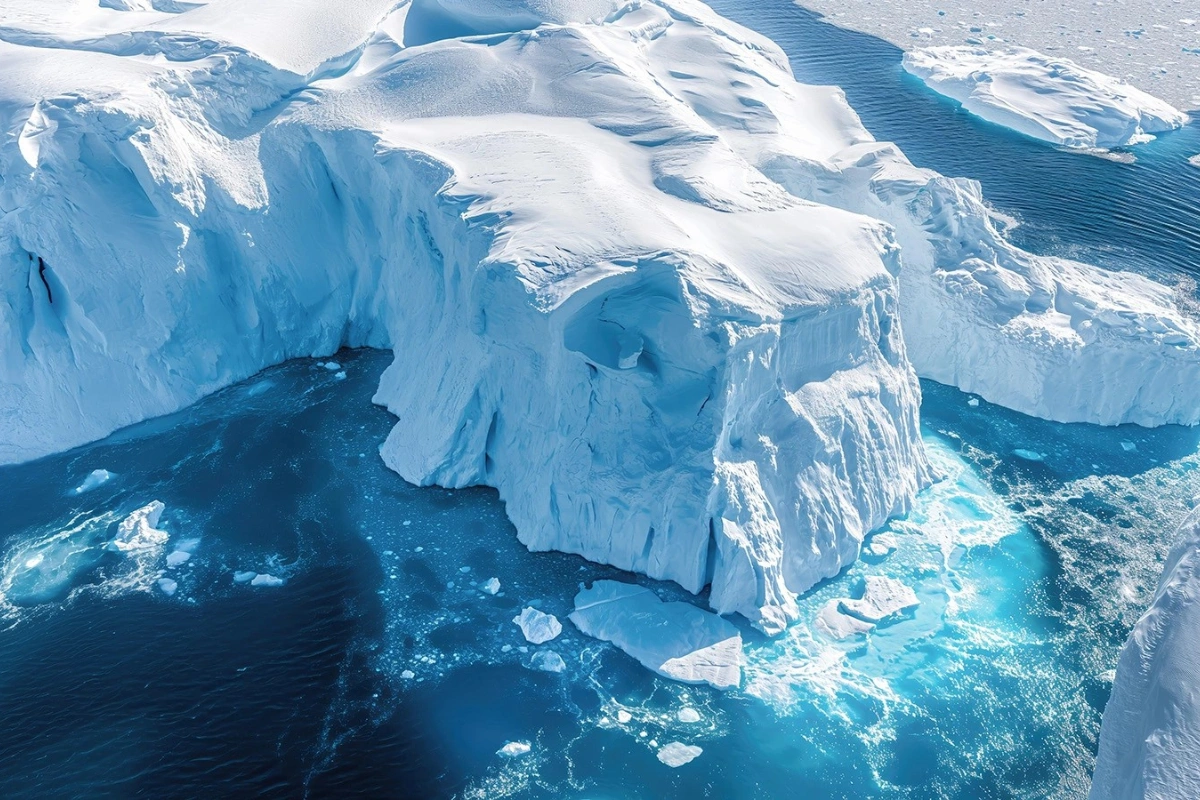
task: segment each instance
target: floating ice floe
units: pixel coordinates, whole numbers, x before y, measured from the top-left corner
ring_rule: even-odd
[[[257,577],[258,573],[253,571],[234,571],[232,578],[235,583],[242,584],[251,582]]]
[[[695,709],[691,707],[683,707],[677,713],[677,719],[681,722],[687,724],[692,724],[700,722],[702,718],[699,712]]]
[[[166,564],[168,568],[173,568],[179,566],[188,561],[191,557],[191,553],[184,550],[175,550],[167,555],[166,560]]]
[[[110,544],[110,548],[125,553],[148,550],[162,546],[169,539],[169,533],[154,527],[158,524],[165,507],[161,501],[154,501],[149,504],[133,512],[119,523],[117,535]]]
[[[552,650],[540,650],[531,657],[530,666],[535,669],[542,671],[554,673],[560,673],[566,670],[566,664],[560,655],[556,652]]]
[[[691,762],[703,753],[703,749],[698,746],[683,744],[679,742],[670,742],[659,749],[657,754],[658,760],[670,767],[677,768]]]
[[[341,370],[341,366],[338,362],[330,361],[322,364],[322,365],[326,370],[335,372]]]
[[[158,579],[157,584],[160,590],[167,596],[173,596],[176,592],[179,584],[173,579],[163,577],[165,578]]]
[[[285,585],[285,580],[281,578],[268,574],[256,574],[250,581],[250,586],[261,587],[279,587]]]
[[[1190,165],[1200,168],[1200,154],[1191,157],[1188,161]]]
[[[578,593],[570,620],[582,633],[614,644],[648,668],[665,677],[687,683],[706,683],[721,690],[740,685],[743,656],[741,636],[736,627],[721,617],[684,602],[663,603],[657,595],[644,587],[608,580],[601,580]]]
[[[1074,148],[1112,148],[1151,141],[1155,134],[1180,128],[1188,122],[1188,116],[1165,102],[1118,79],[1085,68],[1068,59],[1051,57],[1023,47],[994,50],[970,46],[940,46],[909,51],[903,58],[904,69],[923,80],[932,89],[961,103],[964,109],[980,117],[1032,137]]]
[[[73,494],[79,495],[92,490],[108,482],[114,475],[105,469],[95,469],[73,490]]]
[[[531,751],[531,744],[521,741],[510,741],[497,751],[497,754],[506,757],[515,757],[527,754]]]
[[[553,615],[542,612],[532,607],[526,607],[518,616],[513,618],[512,622],[520,627],[525,639],[532,644],[540,644],[554,639],[561,633],[562,627],[560,621]]]
[[[1036,451],[1019,448],[1012,451],[1014,455],[1024,460],[1035,462],[1040,462],[1044,460],[1044,455]]]
[[[913,589],[897,579],[884,576],[866,576],[863,598],[857,600],[843,599],[839,601],[840,611],[865,621],[877,624],[919,605],[919,601]]]
[[[500,590],[501,584],[498,578],[493,577],[484,582],[480,587],[480,590],[490,595],[496,595]]]

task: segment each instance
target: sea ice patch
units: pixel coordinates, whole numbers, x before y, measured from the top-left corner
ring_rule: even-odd
[[[505,757],[516,757],[527,754],[531,751],[531,746],[528,742],[520,741],[510,741],[497,751],[497,755]]]
[[[703,749],[698,746],[683,744],[679,742],[670,742],[659,749],[657,756],[658,760],[670,767],[677,768],[691,762],[703,753]]]
[[[841,611],[869,623],[879,624],[919,605],[919,600],[911,587],[894,578],[883,576],[868,575],[864,580],[865,586],[862,599],[840,599],[839,607]]]
[[[541,644],[554,639],[561,633],[562,627],[560,621],[553,615],[542,612],[532,607],[527,606],[518,616],[513,618],[512,622],[520,628],[526,640],[533,644]]]
[[[563,659],[556,651],[550,650],[539,650],[530,658],[530,666],[536,670],[554,673],[560,673],[566,670],[566,665]]]
[[[589,636],[611,642],[648,668],[665,677],[687,683],[706,683],[720,690],[738,686],[741,680],[742,640],[737,628],[723,618],[684,602],[663,603],[657,595],[644,587],[601,579],[575,597],[575,609],[568,617],[579,630]]]
[[[156,528],[165,509],[165,505],[159,501],[155,501],[134,511],[119,523],[117,535],[110,544],[113,550],[128,553],[150,550],[160,547],[168,540],[169,536],[167,532]]]

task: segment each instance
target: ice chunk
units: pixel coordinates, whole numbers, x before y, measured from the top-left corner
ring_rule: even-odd
[[[677,768],[690,762],[702,754],[703,750],[700,746],[687,745],[677,742],[670,742],[659,749],[657,756],[660,761],[670,767]]]
[[[170,596],[174,595],[178,587],[178,583],[172,579],[163,577],[165,578],[158,579],[157,584],[159,588],[165,595]]]
[[[347,373],[344,371],[339,371],[334,375],[335,379],[340,380],[345,380],[347,377]]]
[[[191,557],[191,553],[184,550],[175,550],[167,555],[166,560],[167,567],[171,568],[176,567],[188,561]]]
[[[1200,154],[1196,154],[1198,155],[1192,156],[1189,160],[1189,164],[1196,167],[1200,168]]]
[[[866,576],[863,598],[855,600],[845,599],[840,600],[840,609],[845,613],[871,623],[880,623],[920,604],[914,591],[907,585],[896,579],[883,576]]]
[[[1036,462],[1040,462],[1044,460],[1044,455],[1038,452],[1026,449],[1017,448],[1013,450],[1013,454],[1024,460]]]
[[[740,685],[743,656],[741,636],[736,627],[723,618],[684,602],[664,603],[650,590],[635,585],[601,579],[575,597],[575,608],[569,618],[584,634],[611,642],[650,669],[665,677],[688,683],[706,683],[721,690]]]
[[[967,404],[971,407],[978,407],[980,404],[980,399],[973,397],[968,399]]]
[[[896,549],[898,544],[894,534],[890,533],[881,533],[872,537],[864,549],[870,556],[881,557],[888,555]]]
[[[628,724],[632,719],[632,714],[628,711],[624,709],[620,709],[617,713],[617,718],[619,723],[624,724]]]
[[[497,751],[497,754],[506,757],[515,757],[527,754],[531,751],[531,746],[528,742],[518,741],[510,741]]]
[[[1152,134],[1180,128],[1188,122],[1187,116],[1165,102],[1115,78],[1085,68],[1065,58],[1047,56],[1024,47],[993,50],[968,46],[938,46],[905,53],[903,67],[936,91],[960,102],[964,109],[983,118],[1041,140],[1076,148],[1110,148],[1147,142],[1154,138]]]
[[[341,366],[338,362],[330,361],[321,365],[327,370],[335,372],[341,370]]]
[[[244,583],[248,583],[252,581],[257,577],[258,573],[251,571],[235,571],[233,574],[233,581],[240,584]]]
[[[554,639],[561,633],[562,627],[558,619],[553,615],[544,613],[532,607],[526,607],[518,616],[513,618],[512,622],[520,627],[526,640],[533,644],[540,644]]]
[[[1126,440],[1120,442],[1121,449],[1126,452],[1131,452],[1136,450],[1136,443]]]
[[[96,488],[108,482],[114,475],[105,469],[96,469],[89,474],[80,485],[76,487],[72,492],[77,495],[84,493]]]
[[[560,673],[566,670],[566,665],[564,661],[558,653],[552,650],[540,650],[531,657],[530,664],[532,668],[542,671],[556,673]]]
[[[833,599],[824,604],[818,614],[816,624],[818,629],[835,639],[840,640],[867,633],[874,629],[875,624],[844,613],[840,608],[842,601],[838,599]]]
[[[404,669],[400,674],[400,678],[406,680],[411,680],[416,677],[415,672],[410,669]]]
[[[116,538],[110,544],[111,549],[127,553],[150,550],[161,546],[169,539],[169,533],[153,527],[158,524],[165,507],[161,501],[154,501],[149,504],[136,510],[120,522]]]
[[[691,724],[700,722],[702,718],[699,712],[695,709],[691,707],[682,707],[677,713],[677,718],[681,723]]]
[[[263,587],[279,587],[284,585],[284,579],[267,574],[257,574],[250,581],[250,586]]]
[[[480,586],[480,590],[490,595],[496,595],[500,590],[501,584],[498,578],[492,577],[486,581]]]

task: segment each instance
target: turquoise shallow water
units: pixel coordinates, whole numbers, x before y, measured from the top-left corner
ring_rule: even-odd
[[[564,617],[581,580],[635,579],[571,556],[525,552],[493,491],[416,489],[383,468],[375,451],[395,420],[368,402],[388,355],[362,350],[338,354],[348,378],[308,360],[283,365],[163,420],[153,420],[76,451],[0,471],[0,719],[0,797],[270,796],[684,798],[981,798],[1080,797],[1086,789],[1118,647],[1147,599],[1174,528],[1198,490],[1200,432],[1182,429],[1100,428],[1035,421],[936,384],[924,384],[923,433],[944,480],[923,495],[913,513],[873,538],[880,550],[802,599],[803,621],[774,641],[746,630],[748,662],[743,689],[724,694],[659,680],[613,649],[581,637],[570,626],[550,645],[567,663],[562,675],[536,671],[511,617],[527,603]],[[1196,180],[1181,158],[1200,149],[1195,127],[1140,150],[1132,166],[1058,151],[971,119],[902,75],[895,47],[831,27],[781,0],[728,8],[715,7],[775,38],[793,57],[800,79],[841,84],[870,129],[901,144],[917,164],[981,179],[992,202],[1020,219],[1024,245],[1176,277],[1194,271],[1200,249]],[[835,641],[812,623],[829,601],[859,595],[866,576],[896,577],[917,590],[917,610],[865,636]],[[163,501],[167,544],[129,557],[103,549],[119,518],[153,500]],[[701,757],[677,771],[658,763],[656,750],[670,740],[701,746]],[[112,480],[85,494],[71,493],[92,470],[112,471]],[[495,752],[510,740],[529,743],[529,754],[505,758]],[[238,582],[238,572],[270,575],[275,586]],[[641,580],[669,599],[686,597],[677,587]],[[493,576],[502,583],[495,597],[480,589]],[[680,721],[682,708],[695,709],[700,722]]]

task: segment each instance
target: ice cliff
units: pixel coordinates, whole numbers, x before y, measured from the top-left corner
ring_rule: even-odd
[[[396,354],[375,398],[400,418],[381,454],[402,477],[420,484],[496,486],[528,547],[566,551],[710,592],[714,610],[740,613],[772,633],[795,617],[794,596],[856,558],[863,535],[905,509],[931,476],[918,438],[916,371],[1037,415],[1102,422],[1197,422],[1198,333],[1162,286],[1016,250],[993,227],[976,185],[913,168],[893,146],[874,142],[836,88],[798,85],[776,47],[690,0],[619,3],[602,0],[353,0],[214,0],[206,4],[52,2],[40,5],[0,0],[0,122],[10,134],[0,146],[0,463],[36,458],[180,407],[276,362],[353,346],[389,347]]]
[[[1168,556],[1159,586],[1150,606],[1135,626],[1122,651],[1111,696],[1104,713],[1097,763],[1090,800],[1162,800],[1200,796],[1200,695],[1197,691],[1197,676],[1200,672],[1200,512],[1195,512],[1181,525],[1181,539]]]
[[[910,51],[904,55],[904,68],[939,93],[958,101],[967,111],[989,121],[1045,141],[1076,148],[1108,148],[1145,143],[1157,134],[1180,128],[1188,122],[1187,116],[1166,102],[1113,77],[1080,66],[1069,59],[1051,57],[1026,48],[990,49],[972,46],[939,46]]]

